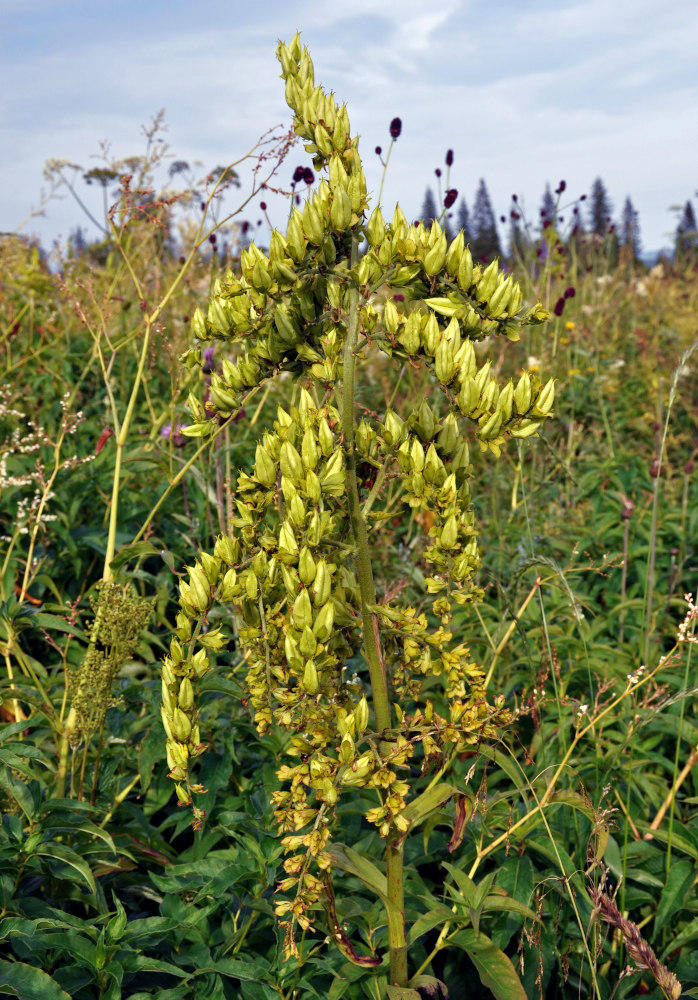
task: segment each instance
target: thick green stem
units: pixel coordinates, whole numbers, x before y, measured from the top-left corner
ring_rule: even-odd
[[[391,717],[385,669],[381,653],[377,615],[370,612],[369,607],[376,604],[376,592],[371,563],[367,529],[360,505],[358,487],[354,432],[355,423],[354,404],[355,372],[355,353],[357,345],[360,316],[359,303],[359,288],[351,288],[349,319],[343,366],[343,404],[342,425],[346,458],[349,513],[356,552],[356,564],[361,598],[365,653],[369,670],[377,731],[381,733],[391,728]],[[358,257],[358,239],[354,237],[352,247],[352,267],[356,264]]]
[[[388,935],[390,959],[390,983],[396,986],[406,986],[408,981],[407,962],[407,947],[405,930],[404,907],[403,841],[395,830],[388,838],[386,849],[388,898],[393,905],[388,910]]]
[[[354,432],[355,424],[354,402],[355,382],[355,364],[360,318],[360,290],[355,286],[350,293],[350,305],[347,338],[344,352],[342,416],[344,444],[346,457],[349,512],[356,555],[356,564],[360,590],[365,652],[369,670],[376,727],[380,734],[391,729],[391,714],[386,673],[381,651],[378,617],[368,609],[376,603],[376,592],[372,569],[366,521],[361,509],[359,496]],[[386,869],[389,899],[392,904],[387,911],[390,964],[390,982],[396,986],[406,986],[408,982],[404,906],[403,847],[397,831],[393,831],[388,838],[386,846]],[[353,238],[351,263],[353,268],[358,260],[358,238]]]

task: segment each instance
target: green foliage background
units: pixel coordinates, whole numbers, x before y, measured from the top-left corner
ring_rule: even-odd
[[[0,340],[4,381],[0,412],[1,650],[4,662],[0,748],[0,991],[24,998],[265,998],[381,996],[386,974],[350,965],[320,934],[301,942],[301,961],[284,961],[272,903],[282,855],[269,801],[283,747],[278,732],[258,738],[246,707],[239,660],[228,652],[203,682],[202,738],[211,746],[199,765],[207,823],[196,833],[172,796],[163,754],[159,667],[176,607],[177,580],[193,551],[210,548],[229,515],[234,471],[252,468],[257,430],[270,424],[285,387],[269,389],[209,447],[179,438],[175,428],[189,419],[183,402],[200,377],[176,361],[190,345],[188,317],[204,302],[222,264],[208,249],[208,229],[191,226],[183,261],[164,236],[174,225],[163,200],[141,214],[123,191],[110,241],[63,257],[58,273],[18,237],[1,239]],[[691,258],[647,270],[626,257],[611,268],[605,243],[583,249],[553,230],[544,262],[531,250],[513,262],[531,303],[540,298],[550,309],[573,286],[562,313],[490,358],[501,374],[517,376],[522,361],[558,378],[556,410],[541,442],[511,442],[500,463],[478,462],[475,500],[484,556],[478,627],[468,618],[468,639],[498,693],[520,714],[496,751],[463,757],[454,776],[468,803],[463,843],[452,855],[447,849],[456,819],[453,802],[407,843],[407,903],[411,968],[445,981],[452,998],[520,995],[496,956],[510,956],[528,997],[663,995],[647,970],[620,979],[629,955],[621,933],[599,921],[589,891],[601,882],[689,994],[698,995],[698,819],[695,659],[690,642],[675,652],[677,628],[687,612],[683,594],[698,590],[697,379],[694,346],[698,280]],[[123,648],[99,646],[115,674],[94,735],[66,742],[66,721],[88,651],[106,558],[121,608],[152,607],[146,626]],[[384,951],[383,913],[354,875],[337,871],[338,918],[362,951]],[[376,554],[385,584],[418,572],[428,526],[405,507],[390,547]],[[377,834],[361,821],[361,808],[341,805],[336,837],[368,856],[380,854]],[[381,410],[393,391],[391,368],[378,353],[368,356],[360,403]],[[427,389],[421,373],[408,371],[399,391],[417,403]],[[116,413],[125,428],[117,470],[117,434],[98,441]],[[114,559],[105,544],[116,496],[119,505]],[[562,762],[555,793],[542,811],[535,806]],[[448,922],[448,947],[434,948]],[[146,334],[146,320],[166,300]]]

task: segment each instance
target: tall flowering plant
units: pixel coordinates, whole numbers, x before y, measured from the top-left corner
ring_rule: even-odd
[[[482,671],[452,627],[454,611],[481,596],[473,578],[479,564],[476,527],[471,507],[469,435],[496,458],[509,437],[531,437],[551,415],[555,385],[526,372],[503,385],[473,347],[488,336],[518,340],[522,328],[548,318],[539,305],[523,310],[521,287],[493,263],[476,266],[461,232],[449,245],[440,224],[410,226],[398,206],[387,224],[378,206],[370,213],[357,137],[352,137],[347,109],[315,84],[312,60],[297,36],[277,52],[295,127],[321,178],[313,194],[291,214],[285,233],[273,231],[268,255],[253,244],[242,254],[240,276],[229,273],[217,282],[206,313],[198,309],[192,324],[198,345],[185,356],[188,366],[203,365],[202,345],[213,340],[239,346],[239,353],[211,375],[207,403],[189,397],[193,421],[183,433],[204,438],[237,413],[251,391],[286,372],[297,382],[296,404],[282,409],[257,443],[254,470],[238,476],[231,532],[218,538],[212,553],[202,551],[180,585],[180,614],[162,674],[162,708],[168,760],[180,802],[190,803],[201,789],[191,779],[191,761],[202,752],[196,700],[197,681],[211,668],[209,656],[228,642],[220,627],[206,628],[213,604],[228,605],[237,618],[251,712],[260,735],[275,727],[287,733],[287,755],[273,799],[287,857],[276,912],[287,928],[286,949],[294,952],[294,925],[310,928],[322,903],[334,939],[348,959],[367,966],[381,964],[381,957],[357,955],[335,917],[330,865],[348,868],[380,896],[386,907],[391,984],[398,989],[408,983],[403,884],[403,847],[409,831],[459,792],[444,779],[455,756],[499,734],[510,718],[501,695],[487,701]],[[430,526],[424,600],[419,609],[375,589],[371,536],[387,528],[382,489],[389,481]],[[364,351],[371,342],[397,363],[426,368],[443,403],[358,418],[355,397]],[[385,840],[385,872],[331,839],[335,806],[355,789],[372,789],[377,803],[364,814]],[[349,677],[346,664],[358,658],[365,667]],[[430,779],[413,778],[416,763]]]

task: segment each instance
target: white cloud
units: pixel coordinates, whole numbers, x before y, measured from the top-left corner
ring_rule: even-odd
[[[102,139],[111,139],[117,157],[140,151],[140,125],[164,105],[170,127],[168,138],[178,158],[202,160],[208,167],[240,156],[271,125],[290,122],[274,52],[278,37],[288,39],[299,26],[315,60],[316,78],[348,104],[353,127],[360,132],[369,183],[377,188],[381,169],[372,147],[388,145],[388,124],[395,115],[403,117],[403,133],[393,154],[384,198],[399,197],[407,212],[416,212],[448,146],[456,150],[451,182],[471,199],[480,176],[485,177],[499,213],[506,210],[513,189],[523,194],[536,209],[546,180],[555,184],[564,175],[570,192],[582,193],[597,174],[603,177],[618,210],[629,193],[638,207],[646,246],[658,245],[673,223],[666,202],[683,202],[695,192],[695,109],[698,99],[694,70],[698,8],[679,0],[664,0],[660,16],[655,0],[585,0],[566,4],[493,2],[486,7],[471,0],[446,0],[431,8],[420,0],[355,0],[350,9],[313,0],[291,6],[278,0],[233,17],[227,4],[207,0],[194,12],[155,2],[143,14],[172,11],[156,31],[150,22],[142,31],[110,30],[98,7],[82,23],[77,15],[90,9],[81,1],[71,5],[71,30],[52,43],[53,0],[26,2],[21,9],[44,14],[6,55],[0,229],[11,229],[38,193],[44,158],[56,155],[87,163]],[[44,232],[76,218],[64,204]],[[19,33],[20,6],[10,6]],[[290,163],[307,158],[299,146]]]

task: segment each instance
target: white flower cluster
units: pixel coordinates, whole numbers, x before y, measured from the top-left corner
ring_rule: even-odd
[[[698,636],[691,624],[698,618],[698,606],[694,603],[692,594],[687,593],[683,596],[688,606],[688,610],[683,620],[678,629],[678,641],[698,644]]]
[[[634,685],[639,681],[646,670],[646,665],[642,665],[635,671],[627,674],[627,680],[630,685]]]
[[[47,503],[56,495],[47,485],[47,472],[41,456],[42,447],[56,451],[57,444],[41,426],[12,405],[12,387],[4,382],[0,387],[0,420],[16,423],[0,445],[0,489],[35,487],[33,494],[28,491],[17,500],[14,528],[18,535],[28,535],[31,526],[39,518],[41,524],[57,520],[57,516],[46,512]],[[73,413],[69,410],[70,392],[66,392],[59,402],[63,413],[61,428],[63,435],[73,435],[84,418],[81,411]],[[74,454],[62,461],[56,471],[74,470],[78,465],[94,460],[94,454],[81,459]],[[8,462],[12,457],[37,455],[32,467],[8,471]],[[12,540],[5,534],[0,540],[8,541]]]

